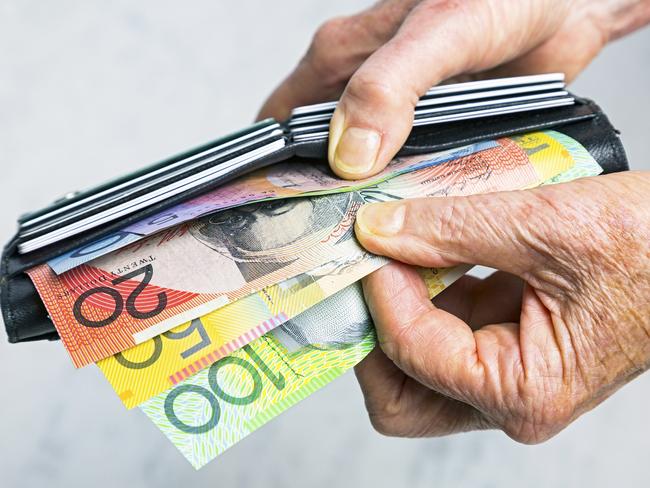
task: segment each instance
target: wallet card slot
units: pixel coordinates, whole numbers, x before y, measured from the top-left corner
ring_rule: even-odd
[[[538,93],[558,91],[564,90],[565,86],[563,82],[542,85],[520,86],[489,91],[475,92],[466,93],[441,97],[436,97],[422,100],[418,103],[418,107],[423,108],[437,105],[471,101],[475,100],[506,97],[528,93]]]
[[[163,178],[174,176],[173,171],[190,171],[200,163],[209,162],[208,158],[214,159],[232,154],[239,149],[243,149],[256,143],[264,136],[268,137],[273,130],[279,128],[279,124],[275,123],[242,136],[199,152],[188,157],[157,168],[104,190],[85,197],[41,215],[22,222],[21,227],[25,236],[31,232],[41,230],[45,225],[54,224],[72,216],[77,216],[83,212],[87,212],[100,205],[109,203],[129,191],[133,192],[141,188],[145,185],[151,185]],[[82,210],[74,210],[80,206]]]
[[[457,113],[475,108],[498,107],[516,105],[524,102],[560,99],[569,95],[567,91],[563,90],[555,90],[555,91],[516,96],[514,97],[500,97],[474,102],[443,104],[426,108],[422,108],[416,107],[414,114],[414,119],[421,119],[433,114],[438,114]],[[289,121],[290,126],[295,133],[297,127],[328,121],[331,119],[331,114],[320,114],[316,115],[308,116]]]
[[[494,99],[465,103],[458,105],[444,105],[418,110],[415,113],[415,119],[422,119],[432,115],[444,115],[456,113],[461,113],[472,109],[489,108],[498,108],[510,106],[514,106],[529,102],[547,101],[564,99],[569,96],[567,91],[562,90],[546,93],[542,93],[520,96]]]
[[[504,88],[511,88],[535,85],[550,85],[560,83],[564,84],[565,80],[565,73],[549,73],[538,75],[529,75],[501,78],[481,80],[442,85],[435,86],[428,90],[422,98],[424,99],[445,96],[452,94],[456,94],[469,93],[483,91],[498,90]]]
[[[553,99],[535,102],[506,104],[499,106],[490,106],[485,108],[458,110],[440,114],[423,117],[415,117],[413,124],[414,127],[442,124],[458,121],[468,121],[490,117],[499,117],[507,114],[511,114],[521,112],[532,113],[533,111],[542,110],[574,104],[574,99],[570,96],[560,96]],[[329,124],[321,124],[316,126],[298,127],[292,130],[293,140],[297,142],[325,139],[329,136]]]
[[[462,111],[439,114],[427,117],[419,118],[414,121],[414,127],[465,120],[522,112],[527,112],[570,105],[574,105],[574,99],[571,97],[562,97],[557,99],[544,101],[524,103],[509,104],[470,111]]]
[[[576,104],[568,106],[541,110],[534,112],[522,112],[478,119],[457,121],[436,125],[427,125],[414,128],[398,155],[409,155],[436,151],[477,142],[521,133],[560,127],[592,118],[596,116],[597,111],[595,104],[574,97]],[[293,140],[297,155],[301,157],[323,159],[327,158],[327,138],[312,140]]]
[[[191,157],[194,155],[218,146],[222,146],[242,137],[247,137],[251,134],[277,124],[274,119],[265,119],[246,128],[202,145],[183,152],[159,162],[152,164],[89,189],[78,192],[74,192],[41,209],[24,214],[17,219],[20,224],[36,218],[52,211],[58,209],[102,191],[121,184],[132,179]]]
[[[564,73],[551,73],[549,74],[523,76],[466,82],[435,86],[429,89],[421,98],[422,101],[434,98],[456,94],[471,93],[476,93],[484,91],[491,91],[507,87],[512,88],[518,88],[530,87],[531,85],[546,86],[559,83],[564,87]],[[326,112],[333,112],[338,102],[336,101],[327,102],[298,107],[292,110],[291,118],[315,113]]]
[[[85,213],[86,217],[78,216],[66,220],[70,224],[59,226],[54,230],[29,240],[23,240],[25,235],[21,235],[21,241],[18,246],[19,252],[24,253],[43,247],[65,238],[76,235],[108,222],[119,218],[188,190],[195,186],[233,171],[237,168],[277,150],[284,146],[285,142],[279,130],[274,141],[216,165],[211,165],[201,171],[181,175],[170,184],[163,186],[151,191],[144,192],[117,205],[112,203],[101,207],[106,210]]]
[[[238,145],[221,150],[217,148],[213,150],[205,151],[191,158],[192,165],[186,165],[187,160],[182,161],[181,167],[166,168],[161,172],[157,172],[153,175],[149,173],[147,179],[139,184],[127,186],[109,194],[104,198],[95,203],[87,204],[76,210],[64,212],[60,216],[49,219],[38,225],[28,227],[28,222],[22,225],[19,232],[22,237],[27,238],[41,235],[50,230],[62,227],[72,220],[77,220],[115,204],[136,197],[153,188],[154,189],[162,183],[182,178],[186,175],[190,175],[204,168],[217,165],[224,165],[231,161],[235,154],[242,155],[247,151],[251,152],[264,144],[282,138],[282,132],[277,124],[268,129],[264,129],[263,133],[251,139],[241,141]]]
[[[560,99],[565,96],[568,100],[568,92],[564,90],[564,83],[557,83],[549,86],[553,89],[543,89],[542,84],[530,87],[516,87],[511,89],[482,92],[451,96],[440,97],[432,99],[420,99],[414,109],[415,119],[422,118],[423,114],[441,112],[448,110],[470,110],[477,107],[488,107],[509,104],[523,103],[534,100],[547,100]],[[295,134],[307,131],[311,132],[326,129],[332,116],[333,111],[309,115],[294,116],[288,121],[288,125]]]

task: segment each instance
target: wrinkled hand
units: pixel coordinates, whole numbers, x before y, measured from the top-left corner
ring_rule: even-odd
[[[413,264],[437,267],[461,262],[482,264],[503,270],[484,280],[466,277],[430,303],[423,282],[410,266],[394,262],[365,279],[364,288],[381,344],[356,369],[373,425],[384,433],[405,436],[429,436],[482,428],[500,428],[522,443],[545,440],[648,367],[650,359],[650,256],[647,243],[650,236],[650,175],[639,173],[596,178],[529,191],[444,199],[415,200],[366,206],[360,211],[356,231],[361,243],[371,251]],[[260,112],[260,117],[286,118],[295,106],[341,98],[330,125],[329,158],[332,169],[343,178],[358,179],[380,172],[399,149],[410,132],[416,100],[431,86],[450,79],[495,77],[561,71],[571,81],[609,41],[650,22],[650,0],[386,0],[357,15],[331,20],[319,28],[307,53],[293,73],[275,90]]]
[[[356,369],[373,425],[382,433],[403,436],[434,436],[475,429],[499,428],[518,441],[532,443],[547,439],[650,366],[650,173],[630,173],[593,178],[532,190],[463,197],[408,200],[363,206],[357,217],[356,235],[367,250],[415,265],[440,268],[458,263],[477,263],[503,270],[484,280],[467,277],[430,302],[422,279],[408,264],[390,264],[365,279],[364,292],[377,329],[380,345]]]
[[[411,129],[414,107],[419,97],[430,87],[447,79],[469,74],[474,78],[565,71],[569,80],[574,78],[595,56],[607,42],[642,25],[650,19],[650,0],[386,0],[357,15],[330,20],[318,30],[308,51],[293,73],[275,90],[260,112],[260,117],[286,118],[295,106],[335,99],[343,93],[330,125],[329,160],[333,171],[343,178],[356,179],[367,177],[382,170],[402,145]]]

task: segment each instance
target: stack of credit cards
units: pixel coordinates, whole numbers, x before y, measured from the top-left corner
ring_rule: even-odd
[[[431,88],[421,99],[415,107],[414,127],[491,116],[550,108],[574,104],[574,99],[565,89],[564,75],[560,73],[518,77],[453,84]],[[324,139],[328,137],[329,122],[336,106],[336,101],[295,108],[288,124],[295,141],[304,141]]]
[[[290,118],[284,125],[269,119],[232,135],[87,191],[70,194],[43,210],[26,215],[19,220],[18,252],[24,254],[40,249],[106,224],[115,222],[137,212],[207,184],[230,173],[241,173],[261,158],[281,149],[292,142],[325,140],[328,136],[329,122],[336,106],[336,101],[295,108]],[[432,88],[420,100],[415,108],[414,127],[520,112],[545,109],[574,104],[574,98],[565,90],[564,74],[547,74],[446,85]]]
[[[189,153],[146,168],[138,172],[81,193],[69,195],[44,210],[22,217],[19,223],[19,251],[22,255],[121,218],[204,184],[227,173],[238,169],[285,146],[285,134],[279,123],[268,121],[256,125],[241,133],[222,139],[216,144],[202,147]]]

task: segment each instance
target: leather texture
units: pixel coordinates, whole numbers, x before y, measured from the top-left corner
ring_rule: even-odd
[[[24,271],[51,258],[77,247],[185,200],[210,190],[244,173],[296,156],[323,159],[327,153],[327,140],[294,143],[287,129],[287,146],[259,159],[231,174],[123,219],[41,250],[25,255],[17,255],[15,238],[5,246],[0,265],[0,300],[9,342],[57,339],[58,335],[32,283]],[[432,152],[475,142],[521,133],[545,129],[557,129],[572,137],[586,147],[607,173],[629,170],[627,159],[617,131],[613,127],[597,105],[593,101],[577,98],[577,105],[527,113],[522,113],[415,128],[399,154],[405,155]]]

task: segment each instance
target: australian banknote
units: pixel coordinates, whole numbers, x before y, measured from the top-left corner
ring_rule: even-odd
[[[361,287],[358,283],[341,291],[271,332],[165,392],[143,403],[140,407],[177,447],[195,468],[199,468],[231,446],[285,410],[342,374],[360,362],[375,346],[375,337],[371,319],[364,302]],[[443,290],[466,272],[467,266],[437,271],[424,271],[431,297]]]
[[[301,300],[286,291],[286,286],[281,288],[281,294],[277,285],[257,294],[251,295],[139,345],[97,363],[126,406],[130,408],[204,368],[258,336],[260,332],[276,326],[322,299],[326,296],[313,282],[310,287],[300,290]],[[503,168],[505,165],[497,165],[483,157],[448,162],[444,166],[428,169],[426,178],[415,178],[423,187],[423,194],[431,196],[461,194],[467,186],[468,177],[489,185],[490,179],[485,177],[486,173],[494,168]],[[366,256],[361,262],[354,256],[351,264],[344,267],[345,273],[338,272],[333,276],[327,276],[337,285],[342,287],[353,282],[383,264],[379,259]],[[379,199],[398,198],[403,189],[410,190],[413,178],[404,175],[403,178],[379,183],[363,192],[366,200],[373,200],[376,193],[380,195]],[[558,164],[557,158],[546,158],[538,169],[547,174],[546,165]],[[538,147],[542,135],[528,139],[524,147]],[[440,180],[451,179],[453,174],[454,184],[440,185]],[[324,276],[320,269],[315,273],[308,273],[304,276]],[[327,285],[327,292],[335,291],[335,286]],[[491,187],[483,187],[480,191],[490,191]],[[292,281],[304,283],[305,279]],[[251,314],[244,313],[250,307]],[[267,324],[264,328],[258,324]],[[432,186],[432,191],[425,190]]]
[[[351,228],[356,210],[362,203],[357,194],[349,193],[338,196],[268,202],[227,212],[185,225],[167,240],[148,239],[57,276],[45,264],[28,271],[75,365],[81,366],[104,358],[150,339],[174,327],[199,317],[257,291],[303,273],[340,257],[361,252],[358,245],[351,237]]]
[[[554,131],[545,131],[564,146],[571,156],[574,162],[572,167],[545,181],[544,184],[551,184],[567,182],[580,178],[594,176],[601,174],[603,170],[602,168],[588,151],[578,142],[572,138],[560,132]]]
[[[361,251],[353,236],[352,227],[357,209],[367,201],[472,193],[525,188],[539,183],[539,176],[525,149],[508,138],[497,141],[497,146],[469,156],[401,175],[385,182],[383,187],[317,197],[268,201],[209,215],[174,228],[174,233],[163,240],[156,235],[57,276],[46,264],[33,268],[29,272],[75,365],[82,366],[122,351],[261,289],[315,268],[325,263]]]
[[[48,264],[56,274],[60,274],[72,268],[140,240],[147,236],[210,213],[259,201],[357,190],[408,172],[458,159],[496,146],[496,141],[486,141],[435,153],[395,158],[381,173],[372,177],[352,182],[336,178],[329,169],[326,163],[297,159],[259,170],[243,177],[229,184],[160,212],[145,219],[129,225],[118,231],[50,260]]]
[[[97,364],[127,408],[131,408],[178,383],[282,324],[340,290],[350,285],[385,264],[388,259],[363,252],[328,263],[318,268],[252,294],[122,352],[100,361]]]

